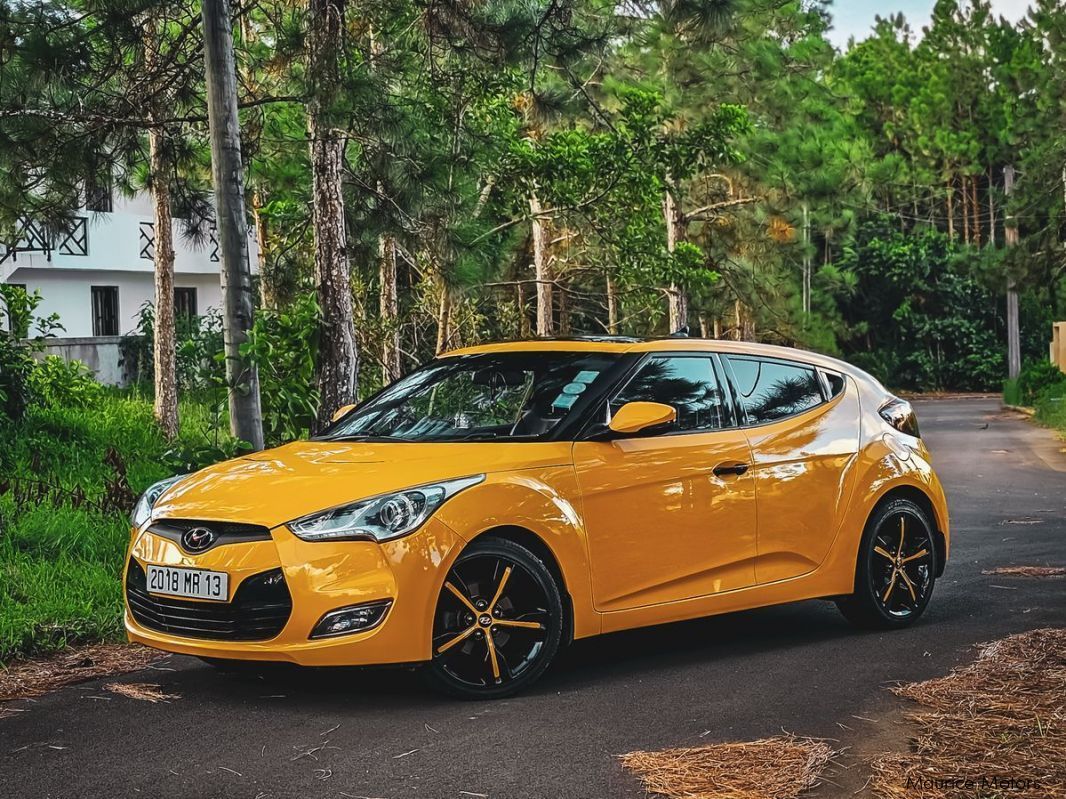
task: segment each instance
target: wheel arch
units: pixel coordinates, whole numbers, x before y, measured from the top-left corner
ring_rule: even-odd
[[[566,646],[574,640],[574,603],[564,574],[558,558],[550,546],[541,536],[526,528],[516,525],[499,525],[484,530],[465,544],[464,549],[476,542],[489,538],[506,540],[528,549],[542,561],[551,574],[557,585],[562,599],[564,618],[562,642]]]
[[[931,497],[923,490],[917,486],[910,484],[899,484],[889,488],[878,497],[867,515],[867,524],[880,507],[896,499],[907,499],[915,503],[925,512],[933,528],[933,535],[936,558],[936,568],[935,577],[943,576],[947,557],[947,540],[935,506]]]

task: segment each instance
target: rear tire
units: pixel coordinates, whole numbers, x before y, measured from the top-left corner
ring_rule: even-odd
[[[505,698],[529,686],[545,672],[559,648],[565,619],[560,588],[546,565],[531,551],[507,539],[486,538],[475,541],[458,557],[445,579],[434,616],[432,639],[433,659],[422,671],[432,687],[454,697],[471,700]]]
[[[860,628],[890,630],[909,626],[924,613],[933,591],[937,564],[932,522],[921,507],[910,499],[898,498],[883,503],[876,508],[867,523],[859,548],[853,593],[836,601],[837,606],[848,621]]]

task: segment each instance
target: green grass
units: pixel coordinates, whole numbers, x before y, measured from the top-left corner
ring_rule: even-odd
[[[132,496],[175,471],[163,457],[170,447],[154,424],[150,399],[112,391],[88,408],[32,408],[21,425],[0,427],[0,641],[0,665],[17,657],[49,653],[73,643],[121,639],[122,595],[120,581],[123,557],[129,536],[126,505],[101,509],[109,482],[116,483],[119,473],[107,458],[111,448],[117,454]],[[191,402],[181,405],[182,434],[176,446],[194,451],[215,444],[215,421],[207,405]]]
[[[1066,382],[1045,390],[1040,394],[1035,404],[1036,412],[1035,419],[1042,424],[1055,429],[1061,434],[1066,436]]]

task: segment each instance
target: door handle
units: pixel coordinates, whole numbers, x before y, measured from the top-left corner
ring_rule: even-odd
[[[735,475],[739,476],[744,474],[749,468],[749,464],[743,463],[734,463],[730,464],[721,464],[713,468],[713,474],[718,477],[729,475]]]

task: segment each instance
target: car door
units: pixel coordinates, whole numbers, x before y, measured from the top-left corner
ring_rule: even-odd
[[[749,447],[744,433],[736,426],[720,367],[712,354],[654,354],[647,357],[604,409],[606,415],[630,401],[652,401],[674,406],[678,419],[666,431],[605,441],[578,441],[573,451],[590,553],[594,597],[598,610],[621,610],[697,597],[753,585],[756,548],[756,516]]]
[[[730,355],[723,358],[732,380],[751,449],[759,515],[756,578],[761,584],[798,576],[816,569],[830,550],[854,483],[854,470],[859,442],[859,412],[857,386],[845,377],[805,363],[772,358]]]

